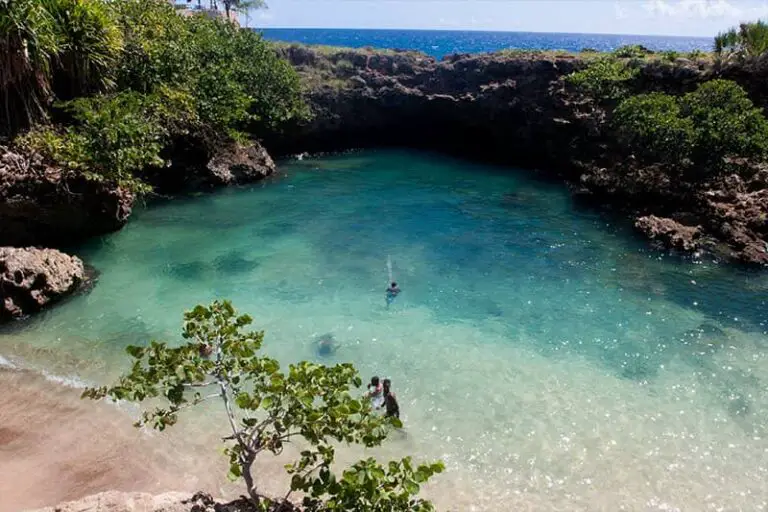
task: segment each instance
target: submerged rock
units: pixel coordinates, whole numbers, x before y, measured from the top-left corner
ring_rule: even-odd
[[[134,195],[128,191],[116,186],[92,181],[45,164],[38,154],[26,154],[0,145],[0,245],[24,246],[29,245],[58,246],[80,241],[90,237],[118,230],[125,224],[132,210]]]
[[[22,248],[0,247],[0,321],[5,321],[25,316],[38,311],[56,301],[76,291],[87,280],[83,263],[79,258],[65,254],[53,249]]]

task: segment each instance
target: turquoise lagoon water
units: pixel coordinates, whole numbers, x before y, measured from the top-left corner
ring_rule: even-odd
[[[768,505],[768,308],[768,276],[706,262],[683,261],[651,250],[622,225],[595,212],[576,208],[561,185],[536,180],[528,172],[480,166],[435,155],[402,151],[381,151],[285,162],[276,177],[252,187],[160,203],[140,210],[123,230],[75,250],[102,273],[97,287],[41,316],[0,332],[0,356],[53,374],[89,382],[107,382],[125,366],[124,346],[156,338],[177,342],[182,310],[218,298],[229,298],[267,332],[266,351],[285,362],[309,359],[325,362],[352,361],[366,378],[373,374],[392,378],[407,429],[375,454],[382,457],[408,454],[445,460],[448,469],[427,492],[444,508],[459,510],[764,510]],[[312,340],[330,332],[342,346],[334,356],[320,356]],[[389,309],[384,306],[389,262],[403,292]]]

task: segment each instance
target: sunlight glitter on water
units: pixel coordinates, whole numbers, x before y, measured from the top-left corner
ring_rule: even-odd
[[[154,338],[178,340],[180,312],[197,303],[226,296],[267,332],[266,351],[286,363],[303,359],[354,362],[363,374],[392,377],[406,424],[406,433],[374,452],[378,455],[444,459],[449,469],[427,491],[443,509],[466,510],[725,510],[766,508],[768,441],[766,326],[766,277],[707,263],[694,264],[655,254],[607,218],[574,207],[561,186],[532,180],[524,173],[484,167],[426,154],[403,152],[372,152],[284,163],[279,177],[252,188],[158,204],[142,212],[122,231],[80,249],[80,253],[103,273],[96,289],[0,336],[0,355],[55,373],[103,383],[126,365],[122,347]],[[403,292],[389,310],[384,305],[388,255]],[[342,346],[332,357],[318,355],[313,339],[330,332]],[[201,439],[212,437],[208,417],[187,428]],[[350,461],[361,452],[351,451],[341,457]]]

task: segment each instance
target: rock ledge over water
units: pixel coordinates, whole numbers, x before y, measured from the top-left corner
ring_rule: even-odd
[[[35,245],[58,246],[75,243],[90,237],[118,230],[125,224],[132,210],[134,199],[133,194],[117,186],[90,181],[83,177],[46,164],[39,154],[26,154],[0,145],[0,245],[12,245],[16,246]]]
[[[76,291],[85,280],[85,272],[83,263],[79,258],[65,254],[53,249],[20,248],[0,247],[0,322],[22,317],[35,312]]]

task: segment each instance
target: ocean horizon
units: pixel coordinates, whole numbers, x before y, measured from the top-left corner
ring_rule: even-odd
[[[528,32],[503,31],[411,29],[406,30],[392,29],[355,29],[301,28],[254,28],[269,40],[307,44],[349,47],[368,47],[420,51],[437,58],[456,53],[483,53],[509,49],[578,51],[586,49],[601,51],[612,51],[621,46],[639,44],[655,51],[667,51],[688,52],[696,50],[711,50],[713,37],[705,37],[610,34]]]

